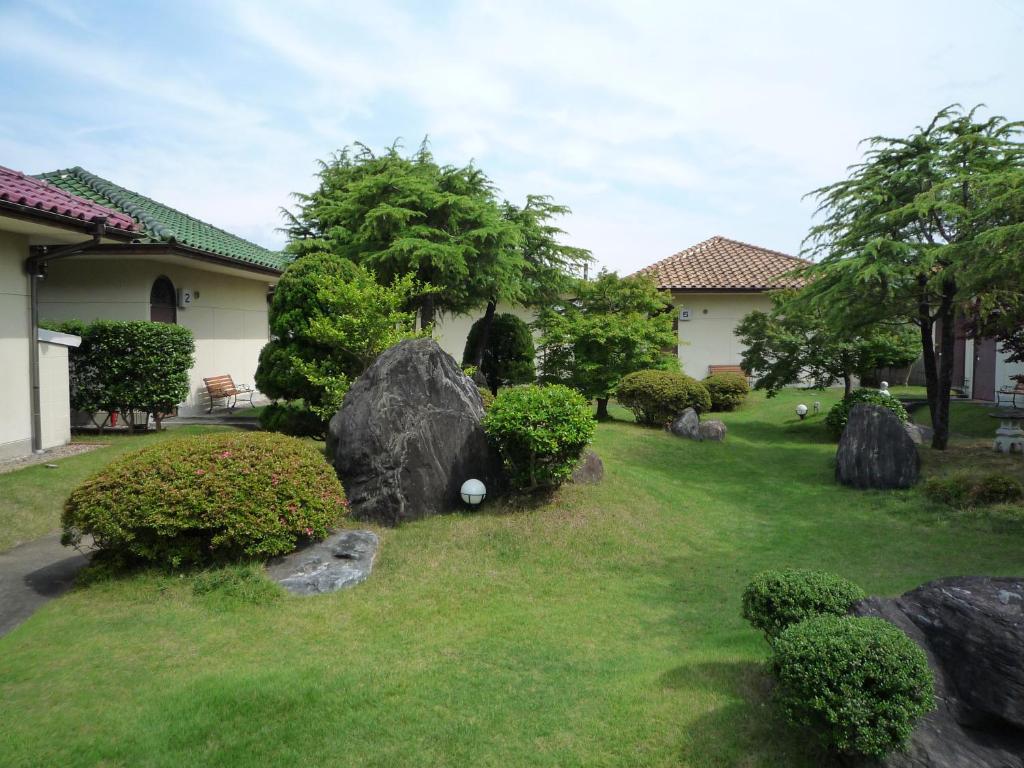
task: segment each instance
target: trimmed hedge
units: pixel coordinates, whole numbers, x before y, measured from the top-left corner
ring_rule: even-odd
[[[584,449],[593,437],[595,424],[588,401],[576,391],[562,385],[527,385],[502,389],[484,417],[484,427],[488,437],[497,448],[514,486],[525,491],[543,487],[556,487],[569,478],[577,465]]]
[[[860,587],[832,573],[820,571],[791,569],[782,571],[768,570],[755,576],[745,589],[742,598],[742,614],[754,628],[762,630],[769,642],[790,626],[811,617],[824,614],[845,615],[856,602],[864,598],[865,594]]]
[[[860,388],[852,391],[831,409],[827,415],[825,421],[826,426],[834,438],[838,439],[842,434],[848,420],[850,412],[855,405],[862,403],[882,406],[890,409],[904,425],[909,419],[907,411],[901,402],[895,397],[890,394],[884,394],[876,389]]]
[[[692,407],[699,411],[708,411],[711,407],[711,397],[706,387],[700,382],[681,373],[659,370],[645,370],[628,374],[621,379],[616,391],[616,398],[619,404],[631,410],[638,423],[654,426],[664,426],[686,409]]]
[[[155,416],[160,428],[160,415],[169,412],[189,395],[189,372],[194,363],[194,340],[190,330],[178,325],[145,321],[114,321],[100,320],[89,324],[73,321],[46,325],[52,329],[81,336],[83,344],[69,353],[70,391],[72,409],[91,414],[98,411],[120,411],[125,414],[142,411]]]
[[[711,411],[732,411],[743,402],[749,393],[750,388],[746,377],[741,374],[729,372],[722,372],[707,376],[702,382],[708,390],[711,400]]]
[[[881,758],[905,744],[919,718],[934,708],[933,678],[924,653],[903,631],[882,619],[821,615],[795,624],[780,634],[773,644],[772,666],[777,682],[775,698],[787,719],[794,724],[810,728],[831,748],[845,754]]]
[[[132,559],[174,567],[185,565],[275,556],[292,551],[300,541],[323,538],[346,511],[347,503],[339,480],[315,444],[282,435],[261,432],[241,433],[232,432],[171,440],[122,457],[79,486],[64,505],[62,544],[77,545],[91,534],[98,548]]]

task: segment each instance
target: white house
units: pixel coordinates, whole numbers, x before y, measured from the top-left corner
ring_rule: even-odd
[[[48,183],[126,215],[136,224],[137,232],[129,243],[97,244],[70,258],[52,263],[40,288],[39,313],[43,320],[147,320],[175,323],[191,329],[195,338],[195,364],[190,374],[190,395],[178,408],[183,415],[205,410],[209,403],[203,379],[228,374],[238,384],[253,385],[259,354],[268,339],[268,296],[288,261],[283,253],[271,251],[77,167],[40,175]]]
[[[78,338],[38,329],[34,307],[41,275],[47,268],[79,253],[82,248],[114,245],[129,241],[138,235],[132,218],[7,168],[0,167],[0,363],[3,367],[0,386],[0,460],[62,445],[71,438],[68,392],[68,347],[78,345]]]
[[[676,309],[676,324],[678,331],[678,355],[683,372],[698,378],[706,377],[713,366],[740,366],[743,347],[733,331],[743,316],[754,310],[767,310],[771,307],[770,292],[774,290],[800,287],[802,282],[788,273],[808,262],[793,256],[719,236],[715,236],[642,269],[637,274],[653,275],[661,290],[670,293]]]

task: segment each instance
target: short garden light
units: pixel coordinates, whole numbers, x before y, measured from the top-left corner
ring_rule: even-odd
[[[808,411],[807,405],[801,403],[797,405],[795,410],[797,415],[801,420],[804,419]]]
[[[468,505],[477,506],[486,498],[486,487],[479,479],[469,479],[462,484],[460,491],[461,499]]]

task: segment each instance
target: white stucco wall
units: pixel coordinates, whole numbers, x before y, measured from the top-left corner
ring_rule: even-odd
[[[690,319],[679,321],[679,338],[678,355],[683,372],[698,379],[706,377],[710,365],[739,365],[744,348],[733,332],[735,327],[745,315],[754,310],[767,311],[772,306],[768,294],[758,293],[693,293],[673,295],[673,302],[678,310],[685,308],[690,311]]]
[[[434,337],[442,348],[455,358],[456,362],[461,364],[466,341],[470,329],[474,322],[483,316],[485,309],[482,305],[478,311],[472,313],[459,315],[441,314],[435,321]],[[496,314],[510,313],[519,317],[529,324],[536,320],[536,310],[499,303],[496,308]]]
[[[0,231],[0,363],[3,367],[3,374],[0,378],[0,459],[31,453],[31,397],[29,367],[29,287],[23,264],[28,255],[29,240],[26,235]]]
[[[46,449],[67,444],[71,438],[69,390],[68,348],[61,345],[39,342],[41,441],[42,448]]]
[[[40,317],[45,320],[150,320],[150,292],[154,281],[161,275],[170,278],[176,289],[188,288],[199,294],[188,309],[178,309],[177,323],[193,331],[196,346],[195,365],[190,374],[190,396],[179,407],[183,415],[206,409],[207,404],[203,378],[230,373],[236,383],[253,385],[259,354],[268,339],[268,316],[267,293],[271,278],[253,273],[252,278],[206,270],[189,262],[142,260],[125,257],[120,259],[74,258],[52,264],[47,278],[40,288]]]

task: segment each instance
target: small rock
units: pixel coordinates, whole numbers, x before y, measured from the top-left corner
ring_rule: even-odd
[[[578,484],[597,484],[603,479],[604,473],[603,463],[599,456],[593,451],[588,449],[584,454],[579,464],[573,472],[571,479],[572,482]]]
[[[308,595],[332,592],[364,582],[371,573],[380,539],[374,532],[362,530],[346,530],[332,534],[322,541],[273,560],[267,567],[268,576],[294,594]]]
[[[697,440],[701,440],[699,414],[692,408],[687,408],[670,424],[669,428],[672,433],[677,436]]]
[[[699,434],[701,440],[715,441],[720,442],[725,440],[727,429],[726,425],[721,420],[707,420],[699,423]]]
[[[916,445],[920,445],[931,442],[934,432],[932,428],[910,422],[903,425],[907,433]]]

